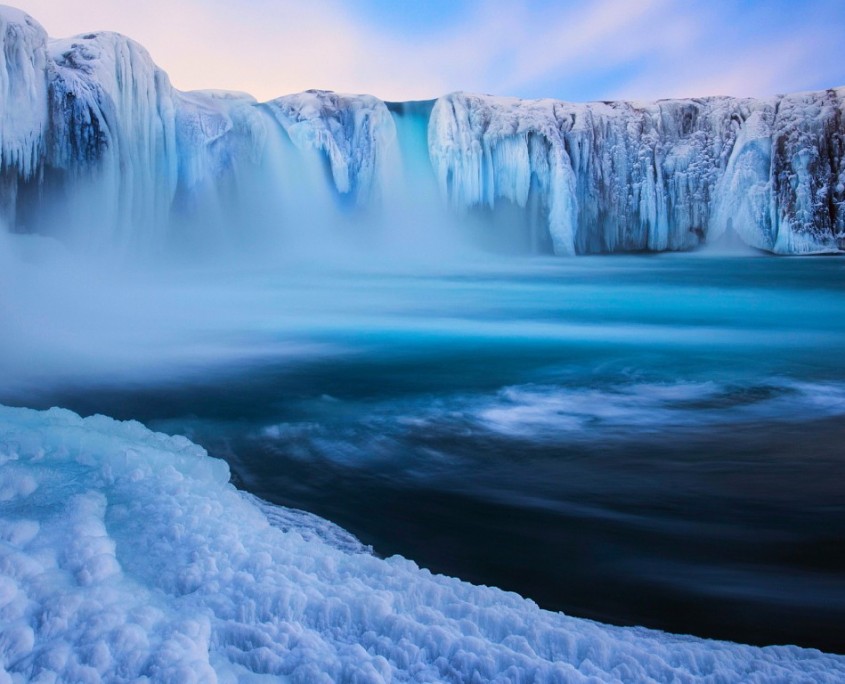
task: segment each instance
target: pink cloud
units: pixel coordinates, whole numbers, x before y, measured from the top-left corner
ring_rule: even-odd
[[[527,2],[486,2],[475,5],[457,23],[434,32],[401,37],[371,23],[355,11],[355,5],[341,0],[222,2],[214,0],[148,0],[143,3],[120,0],[90,0],[85,3],[59,3],[54,0],[19,0],[18,5],[44,24],[50,34],[59,37],[101,29],[119,30],[142,43],[180,89],[217,88],[249,91],[261,100],[314,87],[350,92],[368,92],[386,99],[423,99],[458,90],[520,95],[550,86],[542,94],[580,99],[578,89],[560,93],[561,84],[608,81],[606,94],[594,86],[590,95],[604,97],[648,98],[717,93],[765,94],[780,90],[806,88],[809,74],[840,73],[837,60],[812,60],[818,46],[839,45],[839,40],[825,33],[798,27],[792,39],[771,43],[766,35],[743,37],[744,41],[724,40],[719,9],[695,3],[677,3],[666,0],[597,0],[590,4],[559,5],[549,2],[542,11]],[[626,74],[626,82],[611,78],[607,74]]]

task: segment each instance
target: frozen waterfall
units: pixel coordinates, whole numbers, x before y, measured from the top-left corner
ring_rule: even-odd
[[[524,100],[454,93],[431,103],[385,103],[372,96],[310,91],[261,103],[240,93],[176,91],[142,46],[120,35],[103,32],[52,41],[37,22],[18,10],[0,8],[0,217],[13,231],[47,234],[95,247],[112,246],[131,252],[232,243],[258,235],[284,246],[305,236],[332,241],[332,231],[355,231],[375,222],[388,237],[392,230],[419,234],[451,213],[450,230],[460,231],[463,223],[518,234],[528,249],[564,255],[624,251],[687,250],[729,235],[754,248],[782,254],[834,252],[845,247],[845,157],[844,88],[755,100],[727,98],[575,104],[552,100]]]

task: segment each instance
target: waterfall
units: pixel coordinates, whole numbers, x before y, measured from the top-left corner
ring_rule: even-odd
[[[372,96],[310,91],[261,103],[242,93],[177,91],[142,46],[118,34],[103,32],[51,41],[36,21],[16,10],[1,8],[0,27],[0,217],[11,231],[51,235],[91,253],[103,250],[126,255],[216,254],[224,259],[236,247],[266,256],[374,249],[436,255],[468,240],[505,252],[553,252],[558,255],[692,249],[730,233],[749,246],[777,253],[837,252],[845,245],[845,88],[760,99],[724,98],[578,104],[454,93],[429,102],[386,103]]]

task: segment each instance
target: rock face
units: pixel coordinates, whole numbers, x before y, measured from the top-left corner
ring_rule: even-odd
[[[164,245],[176,233],[206,230],[217,219],[219,231],[233,230],[231,218],[264,204],[253,216],[271,217],[290,234],[311,206],[334,204],[335,211],[377,213],[387,198],[408,197],[429,178],[415,177],[433,173],[443,202],[458,212],[468,211],[493,224],[503,216],[519,230],[531,232],[534,247],[563,255],[622,251],[691,249],[729,234],[752,247],[786,255],[839,250],[845,246],[844,88],[761,99],[728,98],[575,104],[551,100],[523,100],[456,93],[440,98],[431,106],[388,105],[373,97],[311,91],[261,104],[243,93],[178,92],[139,44],[114,33],[99,33],[51,41],[37,22],[18,10],[0,7],[0,217],[11,229],[127,246]],[[412,126],[426,127],[430,169],[403,163]],[[397,136],[397,121],[413,109],[413,114]]]

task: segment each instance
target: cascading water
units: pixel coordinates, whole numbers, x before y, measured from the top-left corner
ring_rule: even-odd
[[[390,182],[390,188],[385,198],[383,222],[385,227],[382,232],[386,245],[406,258],[415,257],[435,257],[445,258],[448,253],[460,250],[465,247],[459,224],[460,218],[451,213],[439,192],[429,153],[428,126],[434,101],[388,103],[396,133],[396,145],[400,164]]]
[[[340,224],[326,241],[351,232],[343,217],[395,244],[434,224],[454,232],[513,233],[503,246],[562,254],[691,249],[730,232],[752,247],[784,254],[837,251],[845,233],[844,91],[840,89],[760,100],[723,98],[634,103],[576,104],[452,94],[432,103],[386,104],[376,98],[311,91],[259,104],[247,96],[208,92],[178,93],[142,47],[119,35],[104,32],[51,42],[38,24],[21,12],[2,9],[4,60],[0,67],[2,137],[0,144],[0,208],[12,230],[50,234],[91,244],[113,243],[125,252],[166,251],[174,238],[184,240],[190,224],[216,227],[196,237],[248,234],[247,219],[278,228],[276,238],[281,244],[314,237],[313,225]],[[300,154],[298,160],[268,121],[268,111]],[[440,212],[444,205],[457,212],[459,221],[448,222]],[[393,220],[404,213],[432,220]],[[338,211],[326,214],[328,192]],[[327,171],[315,174],[315,154]],[[237,217],[230,226],[221,218]]]

